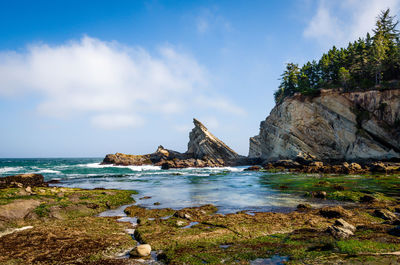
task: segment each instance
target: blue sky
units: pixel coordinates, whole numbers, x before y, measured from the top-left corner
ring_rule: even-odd
[[[198,118],[217,136],[241,154],[247,155],[249,137],[258,133],[260,121],[264,120],[274,105],[273,93],[279,84],[279,77],[287,62],[303,63],[320,57],[321,53],[333,45],[343,46],[370,30],[380,10],[390,7],[393,14],[399,14],[400,0],[348,0],[336,1],[308,0],[288,1],[55,1],[16,1],[0,1],[0,157],[40,157],[101,156],[114,152],[137,153],[153,153],[159,144],[171,149],[185,152],[193,117]]]

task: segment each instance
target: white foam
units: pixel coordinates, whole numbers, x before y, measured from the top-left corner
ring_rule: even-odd
[[[232,167],[204,167],[200,168],[194,167],[190,167],[186,168],[183,168],[183,170],[203,170],[220,171],[225,171],[236,172],[240,172],[244,170],[246,168]]]
[[[133,171],[139,171],[156,170],[161,170],[161,166],[145,165],[141,166],[127,166],[127,168],[131,169]]]
[[[148,165],[136,166],[123,166],[106,164],[104,165],[97,163],[89,163],[87,164],[80,164],[77,166],[92,168],[127,168],[133,171],[140,171],[155,170],[159,170],[162,168],[159,166]]]
[[[37,173],[52,173],[57,174],[61,173],[60,171],[48,169],[43,169],[36,172]]]
[[[14,172],[19,171],[23,169],[23,167],[2,167],[4,168],[0,168],[0,173]]]

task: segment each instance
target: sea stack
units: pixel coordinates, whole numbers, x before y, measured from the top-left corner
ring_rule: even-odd
[[[106,155],[102,163],[104,164],[125,165],[151,165],[162,166],[163,169],[174,168],[197,167],[210,167],[233,166],[246,159],[245,157],[239,155],[211,133],[201,122],[196,119],[192,119],[195,126],[190,133],[189,136],[188,150],[184,153],[179,152],[167,149],[160,145],[154,153],[142,155],[130,155],[119,153]]]

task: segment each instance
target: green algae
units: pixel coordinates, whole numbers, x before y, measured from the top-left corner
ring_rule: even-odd
[[[327,198],[335,200],[359,202],[362,197],[366,195],[371,195],[381,201],[392,201],[396,199],[392,196],[399,196],[400,192],[400,175],[326,175],[304,174],[276,174],[272,175],[268,174],[263,176],[260,181],[262,185],[268,186],[286,193],[292,193],[301,195],[305,194],[311,197],[311,192],[316,191],[323,191],[327,192]]]

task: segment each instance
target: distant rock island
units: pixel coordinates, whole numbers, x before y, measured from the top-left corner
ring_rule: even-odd
[[[231,166],[248,164],[247,158],[239,155],[224,143],[212,134],[208,130],[201,122],[196,119],[192,119],[195,126],[190,133],[189,136],[188,150],[184,153],[179,152],[167,149],[160,145],[154,153],[142,155],[130,155],[119,153],[106,155],[106,156],[101,164],[128,165],[153,165],[160,166],[164,169],[175,168],[198,167],[214,167]]]

